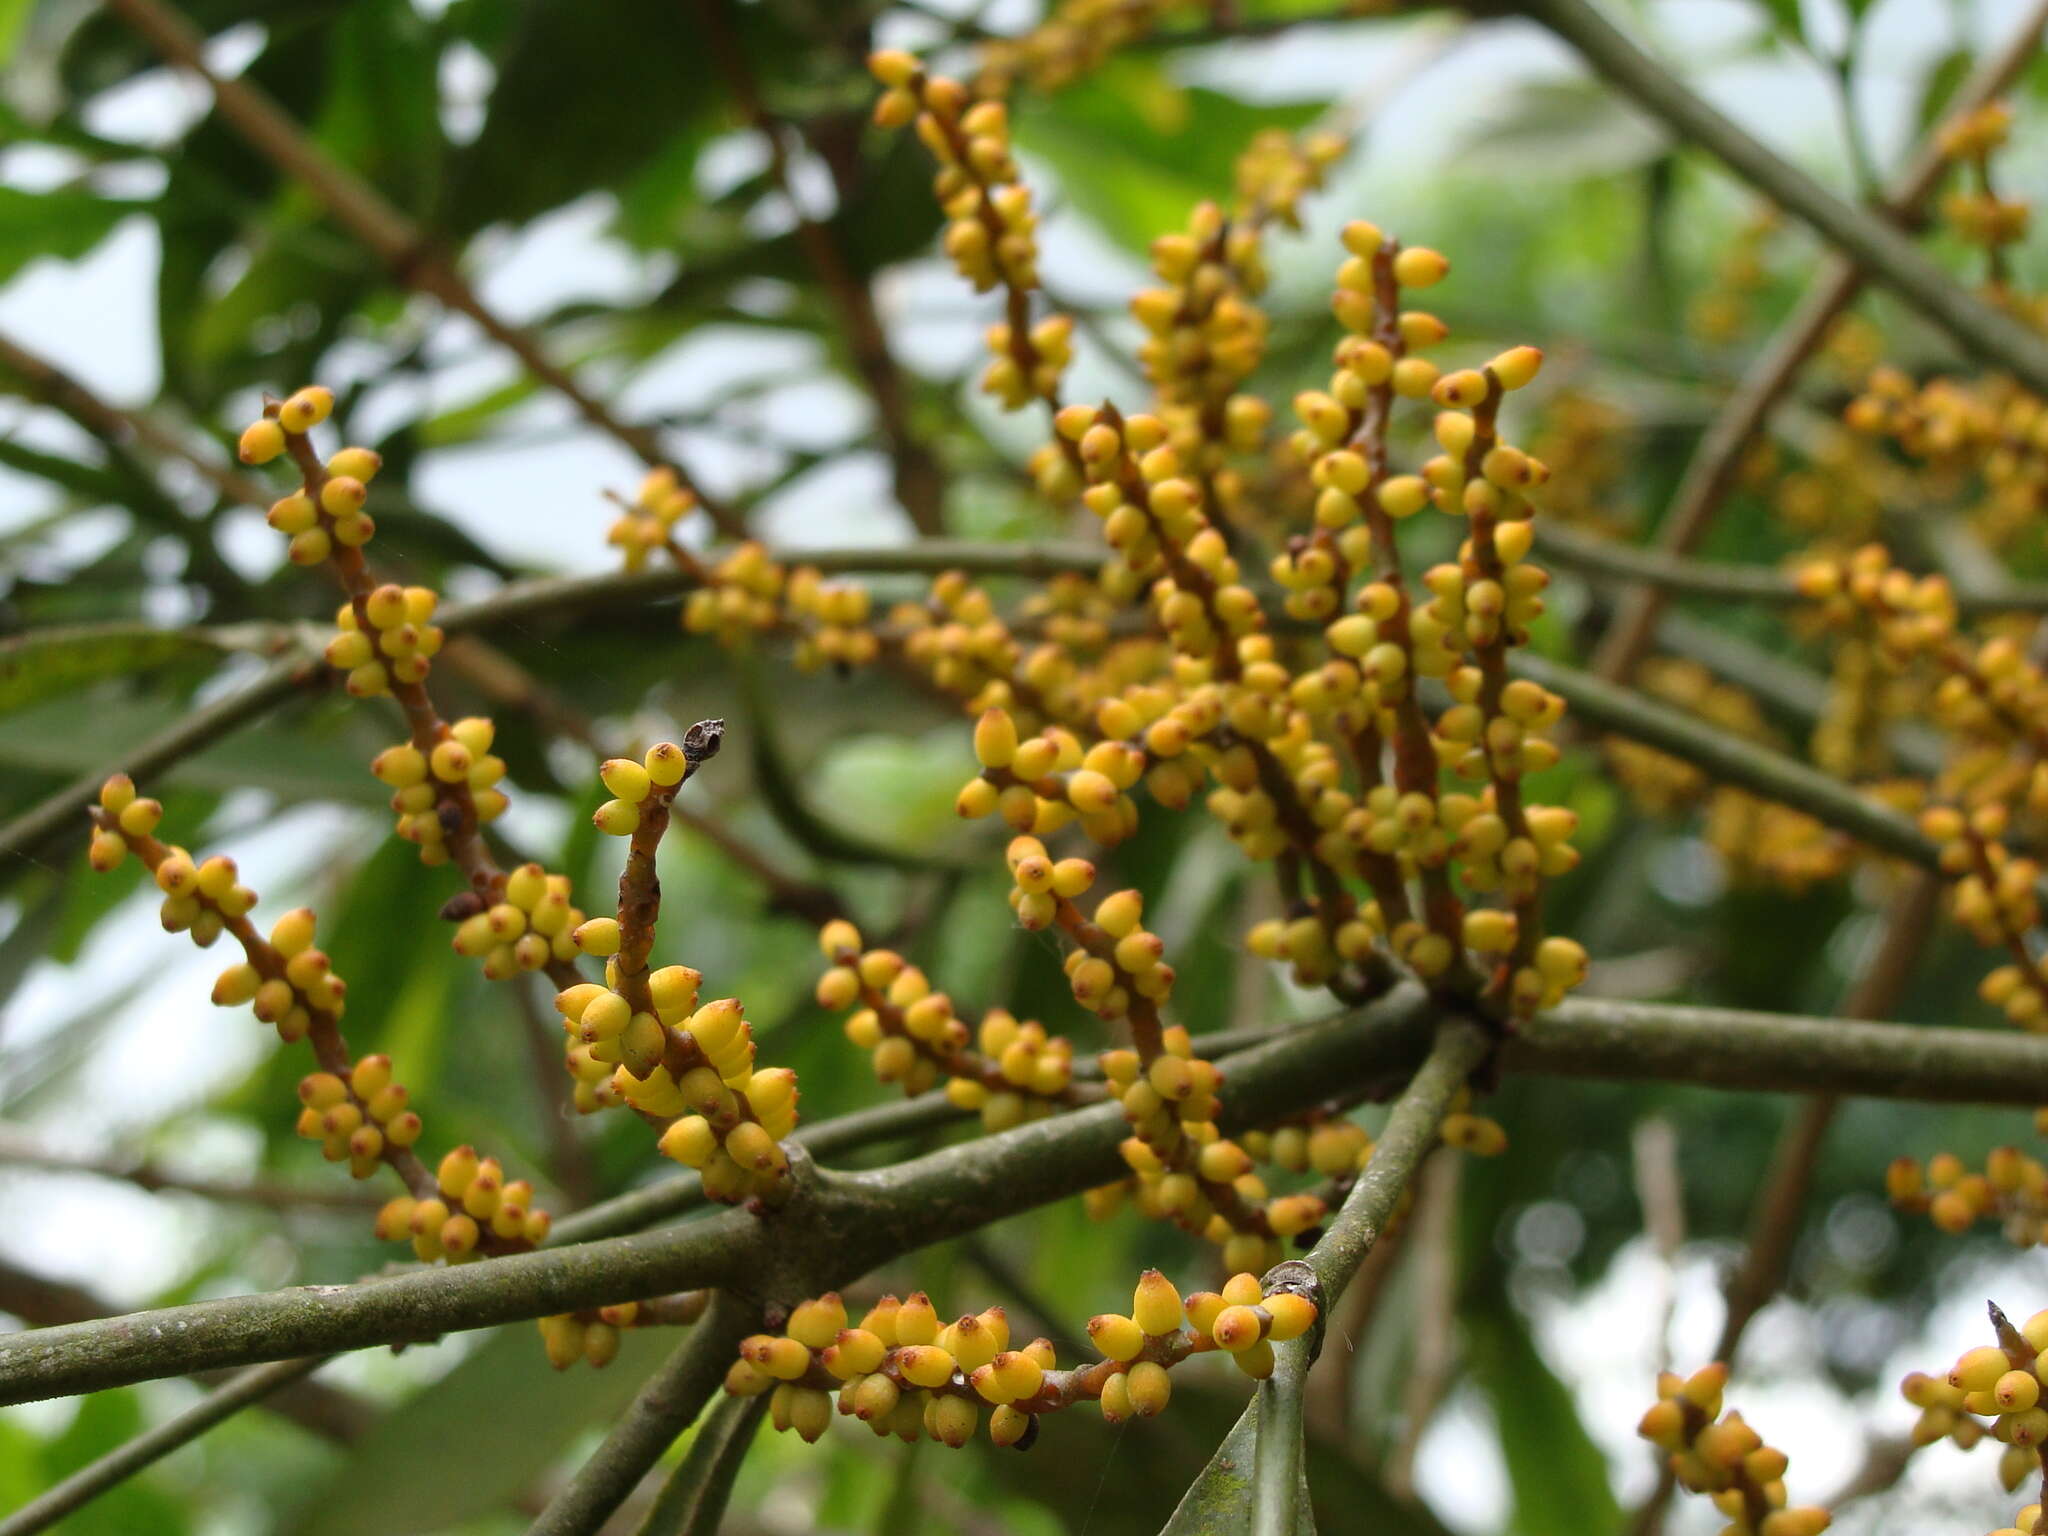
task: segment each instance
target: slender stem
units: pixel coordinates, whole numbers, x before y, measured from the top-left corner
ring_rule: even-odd
[[[1845,201],[1721,114],[1605,18],[1588,0],[1513,0],[1517,8],[1573,45],[1600,75],[1685,142],[1705,149],[1783,208],[1800,219],[1969,352],[2014,374],[2036,393],[2048,394],[2048,342],[1980,299],[1931,261],[1906,235],[1880,217]]]
[[[442,1334],[715,1285],[737,1277],[740,1263],[759,1244],[753,1218],[730,1210],[676,1229],[513,1255],[448,1268],[422,1269],[354,1285],[312,1286],[212,1300],[0,1338],[0,1397],[16,1402],[79,1393],[196,1370],[403,1342],[425,1342]]]
[[[47,1529],[128,1478],[194,1440],[242,1409],[305,1377],[326,1363],[326,1356],[264,1364],[242,1371],[183,1412],[140,1434],[79,1469],[0,1521],[0,1536],[28,1536]]]
[[[529,1528],[528,1536],[591,1536],[604,1525],[673,1442],[693,1422],[719,1386],[732,1363],[740,1340],[760,1325],[759,1309],[720,1291],[702,1319],[642,1389],[599,1446]]]
[[[737,1474],[771,1402],[768,1393],[746,1397],[726,1397],[717,1403],[694,1434],[688,1453],[668,1479],[640,1527],[638,1536],[716,1536]]]
[[[795,186],[784,141],[785,126],[769,112],[746,55],[728,22],[733,0],[699,0],[696,9],[712,55],[743,116],[758,133],[768,150],[770,173],[794,215],[796,241],[839,317],[840,327],[854,366],[874,404],[892,466],[895,496],[915,527],[924,536],[943,533],[944,476],[937,461],[911,424],[906,378],[893,356],[868,283],[849,262],[832,228],[810,217]],[[843,206],[858,190],[847,175],[837,177],[837,191]]]
[[[1324,1233],[1306,1259],[1322,1291],[1322,1308],[1333,1306],[1383,1232],[1425,1154],[1436,1141],[1438,1129],[1458,1089],[1486,1058],[1493,1041],[1483,1029],[1467,1020],[1444,1022],[1428,1055],[1395,1104],[1363,1172],[1340,1207],[1325,1224]]]
[[[1656,536],[1656,552],[1668,556],[1682,556],[1697,547],[1733,484],[1747,447],[1837,318],[1855,300],[1865,281],[1864,269],[1844,255],[1833,255],[1744,375],[1699,442]],[[1666,592],[1644,585],[1631,591],[1602,639],[1591,669],[1609,682],[1626,679],[1648,652],[1666,601]],[[2048,19],[2048,0],[2039,0],[2004,47],[1985,61],[1957,93],[1950,120],[1974,111],[2003,93],[2034,57]],[[1931,195],[1948,163],[1937,147],[1938,135],[1929,135],[1888,193],[1887,210],[1909,220]]]

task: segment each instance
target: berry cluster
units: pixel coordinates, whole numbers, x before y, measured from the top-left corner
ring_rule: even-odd
[[[377,1235],[393,1242],[410,1236],[415,1253],[424,1262],[443,1257],[455,1263],[474,1257],[487,1234],[500,1240],[536,1245],[545,1240],[551,1224],[547,1213],[533,1207],[533,1186],[523,1179],[507,1182],[498,1159],[481,1157],[466,1144],[447,1153],[437,1167],[435,1192],[422,1198],[404,1196],[387,1203],[377,1215]]]
[[[1816,1536],[1832,1522],[1827,1510],[1813,1506],[1788,1506],[1784,1480],[1788,1459],[1782,1451],[1767,1445],[1737,1412],[1720,1413],[1728,1373],[1726,1366],[1716,1362],[1683,1379],[1670,1371],[1659,1375],[1659,1401],[1644,1414],[1637,1432],[1669,1454],[1671,1470],[1681,1485],[1693,1492],[1706,1493],[1731,1523],[1726,1529],[1733,1536]]]
[[[712,1297],[709,1291],[694,1291],[640,1301],[627,1302],[579,1312],[549,1315],[536,1320],[547,1358],[555,1370],[565,1370],[580,1361],[600,1369],[616,1358],[624,1330],[660,1326],[684,1326],[699,1320]]]
[[[2039,863],[2007,847],[2016,814],[2038,823],[2048,812],[2048,677],[2008,635],[1974,642],[1958,634],[1955,599],[1946,581],[1938,576],[1915,577],[1893,565],[1882,546],[1868,545],[1845,558],[1808,560],[1795,577],[1802,593],[1818,605],[1823,623],[1868,632],[1886,666],[1902,671],[1920,664],[1935,676],[1927,707],[1951,748],[1919,819],[1922,831],[1941,846],[1941,871],[1952,880],[1953,915],[1984,944],[2005,950],[2012,961],[1986,975],[1981,994],[2021,1027],[2048,1027],[2048,971],[2030,955],[2026,938],[2039,921]]]
[[[1004,290],[1006,318],[989,328],[986,341],[993,358],[982,378],[982,388],[1013,411],[1035,399],[1056,400],[1061,376],[1072,357],[1072,318],[1060,314],[1031,321],[1031,294],[1038,286],[1037,214],[1011,155],[1007,109],[999,99],[979,99],[957,80],[926,75],[912,55],[888,50],[871,56],[869,68],[886,89],[874,112],[877,123],[891,128],[913,123],[920,138],[939,164],[933,194],[949,220],[942,244],[948,256],[977,293]]]
[[[836,1399],[838,1414],[856,1417],[875,1434],[913,1441],[926,1436],[958,1449],[974,1436],[986,1408],[991,1442],[1023,1449],[1035,1442],[1038,1416],[1092,1400],[1108,1423],[1161,1413],[1171,1394],[1169,1370],[1195,1354],[1223,1351],[1247,1375],[1261,1379],[1273,1369],[1272,1345],[1304,1335],[1317,1321],[1315,1303],[1289,1290],[1265,1293],[1255,1275],[1238,1273],[1217,1293],[1196,1293],[1184,1299],[1159,1271],[1147,1271],[1136,1286],[1131,1313],[1098,1315],[1087,1328],[1102,1360],[1090,1366],[1058,1370],[1053,1346],[1043,1338],[1012,1350],[1008,1321],[1000,1306],[944,1324],[923,1292],[902,1300],[886,1295],[855,1324],[836,1292],[797,1305],[781,1333],[746,1338],[726,1379],[726,1391],[742,1397],[771,1392],[771,1423],[813,1442],[826,1433]]]
[[[2048,1381],[2048,1311],[2036,1313],[2016,1328],[1995,1304],[1987,1306],[1997,1343],[1965,1350],[1943,1378],[1913,1371],[1902,1381],[1902,1395],[1922,1411],[1912,1433],[1919,1446],[1949,1437],[1967,1449],[1986,1434],[2006,1447],[1998,1466],[2000,1482],[2009,1493],[2048,1466],[2048,1401],[2044,1401],[2044,1383]],[[2027,1536],[2040,1536],[2037,1511],[2023,1512],[2014,1525]]]
[[[288,556],[297,565],[327,564],[346,595],[326,656],[331,665],[345,670],[348,691],[359,696],[392,696],[404,715],[409,739],[379,755],[371,767],[392,790],[399,834],[417,845],[424,865],[455,864],[469,883],[471,893],[493,905],[505,878],[483,845],[479,829],[504,813],[507,798],[498,787],[506,766],[491,750],[494,729],[487,719],[469,719],[452,726],[441,718],[424,684],[443,641],[442,631],[431,622],[439,597],[429,588],[378,580],[362,553],[376,530],[364,507],[380,457],[367,447],[344,447],[323,462],[309,436],[333,411],[332,393],[310,385],[281,402],[266,398],[263,416],[243,431],[239,452],[246,463],[263,464],[287,455],[301,476],[301,488],[273,505],[269,521],[289,537]],[[499,963],[493,974],[507,977],[523,967]]]
[[[138,796],[128,775],[114,775],[101,787],[89,857],[95,870],[110,871],[132,852],[151,872],[164,897],[162,916],[166,931],[187,931],[202,948],[228,933],[241,945],[244,958],[221,971],[211,994],[217,1006],[247,1005],[287,1043],[308,1040],[321,1069],[300,1080],[298,1134],[319,1144],[326,1160],[347,1163],[354,1178],[369,1178],[380,1165],[390,1166],[410,1192],[381,1210],[375,1228],[386,1241],[410,1238],[421,1259],[524,1250],[547,1232],[548,1216],[531,1206],[531,1187],[522,1182],[506,1186],[498,1162],[481,1163],[468,1147],[448,1155],[437,1179],[411,1150],[423,1129],[404,1085],[395,1080],[391,1059],[381,1053],[353,1059],[339,1028],[347,990],[326,952],[315,946],[315,914],[301,907],[279,917],[266,940],[250,920],[257,894],[239,881],[235,862],[221,855],[202,860],[153,836],[164,810],[158,801]],[[476,1174],[487,1165],[491,1177],[477,1195],[483,1210],[453,1210],[440,1200],[444,1192],[460,1202]]]
[[[452,946],[456,953],[481,959],[485,977],[495,980],[570,962],[580,952],[574,936],[584,922],[584,912],[573,904],[568,876],[548,873],[536,862],[516,867],[506,877],[500,901],[485,905],[481,897],[457,898],[458,906],[478,908],[459,918]],[[457,732],[470,722],[459,722]]]
[[[1704,802],[1704,836],[1737,879],[1770,881],[1795,894],[1842,874],[1853,857],[1855,845],[1807,814],[1727,785],[1717,785],[1684,760],[1617,737],[1602,742],[1609,768],[1639,806],[1653,815],[1667,816]],[[1634,682],[1644,692],[1679,705],[1732,736],[1783,748],[1750,694],[1716,678],[1703,665],[1683,657],[1651,657],[1638,668]]]
[[[1019,1021],[1006,1010],[992,1008],[974,1030],[958,1017],[950,996],[934,990],[927,975],[891,949],[865,948],[857,927],[844,919],[829,922],[820,930],[819,945],[830,965],[817,984],[816,997],[822,1008],[849,1013],[844,1030],[851,1043],[869,1052],[877,1081],[901,1084],[907,1096],[921,1094],[944,1080],[948,1098],[961,1108],[978,1111],[986,1131],[1002,1131],[1080,1100],[1073,1082],[1073,1046],[1063,1037],[1051,1037],[1038,1021]]]
[[[1040,93],[1050,94],[1091,73],[1115,53],[1151,32],[1164,13],[1174,8],[1177,0],[1059,0],[1037,26],[1016,36],[990,38],[982,47],[975,87],[983,97],[1004,97],[1020,79]]]
[[[1982,1220],[1996,1221],[2010,1243],[2025,1248],[2048,1242],[2048,1166],[2013,1146],[1992,1149],[1981,1172],[1971,1171],[1958,1155],[1938,1152],[1924,1164],[1906,1155],[1896,1159],[1887,1167],[1886,1188],[1892,1203],[1902,1210],[1926,1214],[1937,1228],[1958,1236]],[[2036,1112],[2036,1129],[2048,1134],[2048,1110]]]
[[[409,740],[386,749],[370,762],[373,774],[394,791],[391,800],[398,836],[418,846],[422,863],[435,867],[450,861],[450,832],[460,832],[466,824],[484,825],[501,817],[509,801],[496,786],[506,773],[504,761],[491,751],[496,729],[488,718],[472,717],[457,721],[426,751]],[[501,977],[545,963],[546,955],[529,966],[533,945],[507,969],[502,960],[493,972],[489,960],[498,946],[458,950],[487,957],[487,971]],[[376,592],[396,591],[386,586]]]
[[[2000,197],[1993,184],[1990,164],[1995,153],[2009,142],[2013,116],[2008,104],[1993,101],[1944,125],[1938,136],[1938,147],[1947,159],[1967,169],[1972,186],[1951,191],[1943,200],[1941,214],[1952,229],[1964,239],[1987,250],[1993,286],[2004,285],[2003,249],[2024,239],[2028,230],[2030,210],[2027,203]]]
[[[385,1146],[410,1147],[423,1129],[420,1118],[409,1106],[409,1089],[393,1079],[390,1057],[378,1053],[359,1059],[347,1073],[317,1072],[302,1079],[297,1088],[302,1107],[296,1129],[301,1138],[320,1143],[324,1157],[331,1162],[348,1162],[353,1177],[368,1178],[380,1162]],[[241,992],[247,978],[237,976],[229,996]],[[310,915],[302,909],[279,923]],[[216,1001],[224,989],[216,985]],[[500,1234],[508,1237],[520,1235],[515,1231]]]
[[[631,503],[623,502],[621,513],[607,531],[606,542],[620,549],[625,568],[630,571],[643,570],[650,554],[659,548],[680,556],[682,552],[676,541],[677,525],[700,505],[695,493],[683,485],[675,470],[664,466],[648,472]]]

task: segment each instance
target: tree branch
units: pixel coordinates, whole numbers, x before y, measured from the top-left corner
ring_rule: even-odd
[[[1799,809],[1881,852],[1932,869],[1938,867],[1938,850],[1910,818],[1861,795],[1855,788],[1781,752],[1734,737],[1702,719],[1639,693],[1524,651],[1511,657],[1511,670],[1563,696],[1580,719],[1600,729],[1678,755],[1709,776]]]
[[[1799,590],[1791,573],[1771,566],[1707,561],[1669,552],[1660,543],[1647,547],[1633,546],[1571,528],[1538,523],[1534,544],[1539,555],[1552,564],[1588,577],[1627,581],[1656,589],[1664,597],[1685,597],[1776,606],[1812,603]],[[1953,585],[1958,611],[1972,615],[2048,612],[2048,582],[2001,582],[1980,586]],[[1626,674],[1604,669],[1598,652],[1589,670],[1598,676],[1617,680]]]
[[[579,1243],[347,1286],[312,1287],[224,1299],[0,1338],[0,1404],[69,1394],[200,1369],[385,1344],[687,1289],[742,1284],[759,1294],[793,1299],[853,1279],[895,1256],[1107,1182],[1124,1166],[1116,1147],[1128,1129],[1117,1106],[1106,1102],[868,1173],[807,1172],[799,1198],[766,1222],[734,1209],[658,1232]],[[1763,1091],[1847,1093],[1925,1101],[2031,1105],[2048,1100],[2048,1040],[1999,1031],[1918,1027],[1650,1004],[1577,1001],[1536,1017],[1502,1046],[1507,1068],[1543,1074],[1660,1080]],[[1434,1008],[1419,985],[1405,981],[1373,1005],[1284,1033],[1227,1059],[1221,1130],[1260,1124],[1403,1072],[1425,1057]]]
[[[771,1402],[768,1393],[746,1397],[727,1397],[715,1405],[693,1438],[688,1453],[668,1479],[640,1527],[639,1536],[717,1536],[736,1476]]]
[[[760,1310],[723,1291],[715,1296],[707,1313],[644,1386],[596,1450],[531,1525],[527,1536],[593,1536],[633,1491],[674,1440],[694,1421],[732,1366],[740,1340],[760,1325]]]
[[[1586,0],[1513,0],[1514,7],[1573,44],[1595,71],[1684,142],[1704,148],[1750,184],[1805,223],[1969,352],[2014,374],[2036,393],[2048,394],[2048,342],[1979,299],[1927,257],[1910,238],[1879,217],[1847,203],[1797,167],[1785,161],[1713,107],[1609,22]]]

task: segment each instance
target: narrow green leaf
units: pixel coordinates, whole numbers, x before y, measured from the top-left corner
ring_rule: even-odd
[[[67,187],[36,193],[0,185],[0,283],[8,280],[31,261],[44,257],[73,262],[87,255],[105,239],[123,218],[143,210],[143,205],[130,201],[106,198],[84,190]],[[0,14],[0,29],[5,27],[5,16]]]
[[[1191,206],[1204,199],[1226,200],[1233,194],[1236,159],[1255,133],[1264,128],[1300,129],[1319,114],[1315,105],[1253,105],[1213,90],[1174,83],[1158,59],[1119,58],[1074,87],[1020,108],[1016,134],[1020,147],[1047,160],[1059,175],[1061,192],[1120,243],[1137,248],[1184,224]]]
[[[151,669],[173,661],[219,653],[220,645],[204,633],[128,624],[36,630],[0,642],[0,715],[60,695],[71,695],[87,684]]]
[[[1520,1536],[1582,1536],[1583,1532],[1618,1529],[1622,1518],[1608,1480],[1607,1462],[1582,1425],[1572,1394],[1545,1363],[1519,1314],[1504,1294],[1496,1290],[1474,1298],[1463,1317],[1463,1335],[1471,1373],[1493,1407],[1513,1491],[1512,1529]]]
[[[669,1330],[625,1330],[620,1355],[602,1371],[580,1364],[560,1373],[549,1366],[534,1327],[501,1328],[459,1365],[381,1420],[330,1480],[312,1493],[296,1520],[285,1527],[294,1536],[407,1536],[446,1529],[505,1510],[587,1429],[602,1428],[623,1410],[675,1342]]]
[[[1159,1536],[1240,1536],[1251,1529],[1253,1506],[1253,1478],[1261,1413],[1261,1395],[1255,1395],[1195,1482],[1188,1489]],[[1315,1526],[1305,1489],[1298,1501],[1295,1536],[1314,1536]]]

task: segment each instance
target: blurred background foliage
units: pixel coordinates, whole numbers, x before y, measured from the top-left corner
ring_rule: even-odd
[[[1358,137],[1300,235],[1275,243],[1274,338],[1260,381],[1280,400],[1316,377],[1335,333],[1322,305],[1342,220],[1365,215],[1453,257],[1439,307],[1460,340],[1549,350],[1531,432],[1559,440],[1557,503],[1585,526],[1634,537],[1655,524],[1699,427],[1816,264],[1813,243],[1609,98],[1530,28],[1439,13],[1333,20],[1328,0],[1242,0],[1223,39],[1200,8],[1068,89],[1019,101],[1017,139],[1048,207],[1048,287],[1086,322],[1074,395],[1139,400],[1124,309],[1150,241],[1231,185],[1233,159],[1260,127],[1336,124]],[[649,0],[193,0],[216,67],[263,84],[327,154],[369,180],[623,418],[646,425],[782,547],[907,539],[837,316],[795,240],[791,210],[690,6]],[[344,436],[378,450],[379,560],[404,576],[472,597],[522,574],[607,568],[605,491],[631,490],[638,467],[460,319],[407,290],[111,16],[85,0],[0,2],[0,331],[219,463],[262,391],[331,383]],[[1629,1434],[1662,1350],[1696,1364],[1719,1326],[1715,1287],[1787,1107],[1763,1095],[1522,1080],[1499,1097],[1514,1154],[1437,1182],[1455,1203],[1453,1367],[1430,1425],[1413,1426],[1404,1388],[1441,1301],[1402,1258],[1326,1361],[1312,1416],[1324,1530],[1610,1532],[1650,1475]],[[619,856],[589,832],[598,754],[721,713],[736,730],[683,803],[802,881],[825,885],[965,1001],[1006,1004],[1093,1044],[1045,944],[1011,925],[988,828],[952,817],[968,743],[952,713],[880,674],[798,676],[773,648],[737,656],[679,632],[671,603],[512,624],[488,637],[537,685],[523,708],[446,669],[444,713],[494,712],[517,791],[506,840],[601,892]],[[23,638],[0,670],[0,803],[14,812],[259,670],[186,626],[317,620],[332,609],[324,583],[285,564],[259,515],[143,445],[99,437],[0,365],[0,631]],[[310,901],[351,991],[351,1043],[393,1053],[438,1137],[486,1142],[569,1199],[614,1193],[656,1173],[642,1127],[620,1116],[564,1128],[535,1078],[536,1020],[448,950],[440,887],[392,837],[365,761],[392,733],[380,708],[300,696],[183,762],[157,789],[185,841],[240,855],[269,902]],[[136,873],[91,878],[74,834],[0,865],[0,1115],[44,1151],[331,1190],[335,1176],[290,1129],[297,1061],[204,1005],[206,965],[158,936]],[[518,1328],[337,1367],[338,1418],[251,1411],[63,1526],[86,1533],[507,1531],[653,1368],[662,1341],[634,1337],[609,1371],[554,1375]],[[1036,8],[759,0],[728,12],[768,110],[803,129],[794,186],[876,297],[909,379],[911,417],[949,470],[948,531],[981,538],[1069,534],[1017,472],[1038,425],[996,419],[971,387],[985,311],[936,260],[927,161],[911,136],[871,133],[861,56],[877,41],[960,57],[977,33],[1026,27]],[[1969,1157],[2024,1133],[2016,1115],[1856,1104],[1829,1136],[1785,1298],[1748,1337],[1738,1397],[1822,1494],[1860,1463],[1866,1412],[1895,1427],[1897,1369],[1954,1353],[1947,1300],[1998,1282],[2032,1310],[2042,1275],[1989,1238],[1946,1240],[1882,1205],[1883,1163],[1945,1145]],[[1593,950],[1596,993],[1827,1012],[1865,955],[1886,888],[1879,873],[1787,893],[1727,869],[1692,818],[1651,819],[1581,750],[1545,794],[1580,811],[1585,865],[1555,894],[1555,924]],[[743,1471],[729,1530],[1044,1533],[1154,1530],[1235,1417],[1241,1382],[1191,1371],[1164,1420],[1112,1432],[1078,1414],[1052,1421],[1035,1453],[764,1440]],[[1635,15],[1742,117],[1839,186],[1899,160],[2009,7],[1662,0]],[[381,1261],[359,1211],[266,1209],[0,1165],[0,1307],[26,1321],[362,1273]],[[668,839],[661,949],[747,1001],[765,1060],[797,1068],[811,1120],[882,1096],[815,1004],[809,927],[709,837]],[[1069,1339],[1149,1262],[1193,1284],[1211,1262],[1169,1230],[1054,1208],[918,1255],[875,1282],[1011,1312]],[[1148,816],[1109,876],[1147,892],[1195,1030],[1318,1011],[1234,942],[1273,899],[1205,820]],[[191,1397],[187,1383],[0,1413],[0,1504],[13,1503]],[[1688,1235],[1669,1270],[1645,1240],[1634,1139],[1648,1119],[1672,1125]],[[1932,945],[1899,1014],[1915,1021],[1990,1023],[1972,990],[1985,956],[1952,937]],[[1968,1529],[1987,1479],[1943,1480],[1939,1464],[1887,1511],[1845,1510],[1843,1529]],[[1781,460],[1801,465],[1857,376],[1823,361],[1777,424]],[[1738,493],[1706,553],[1768,563],[1793,547],[1766,494]],[[1790,672],[1814,659],[1771,615],[1695,614]],[[1600,594],[1566,579],[1539,645],[1575,656],[1601,616]],[[1937,346],[1881,300],[1859,309],[1908,363]],[[38,651],[37,630],[124,621],[150,625]],[[2022,110],[2014,175],[2043,169],[2038,111]],[[1389,1492],[1389,1463],[1414,1459],[1414,1495]],[[1835,84],[1846,81],[1859,148],[1845,144]]]

